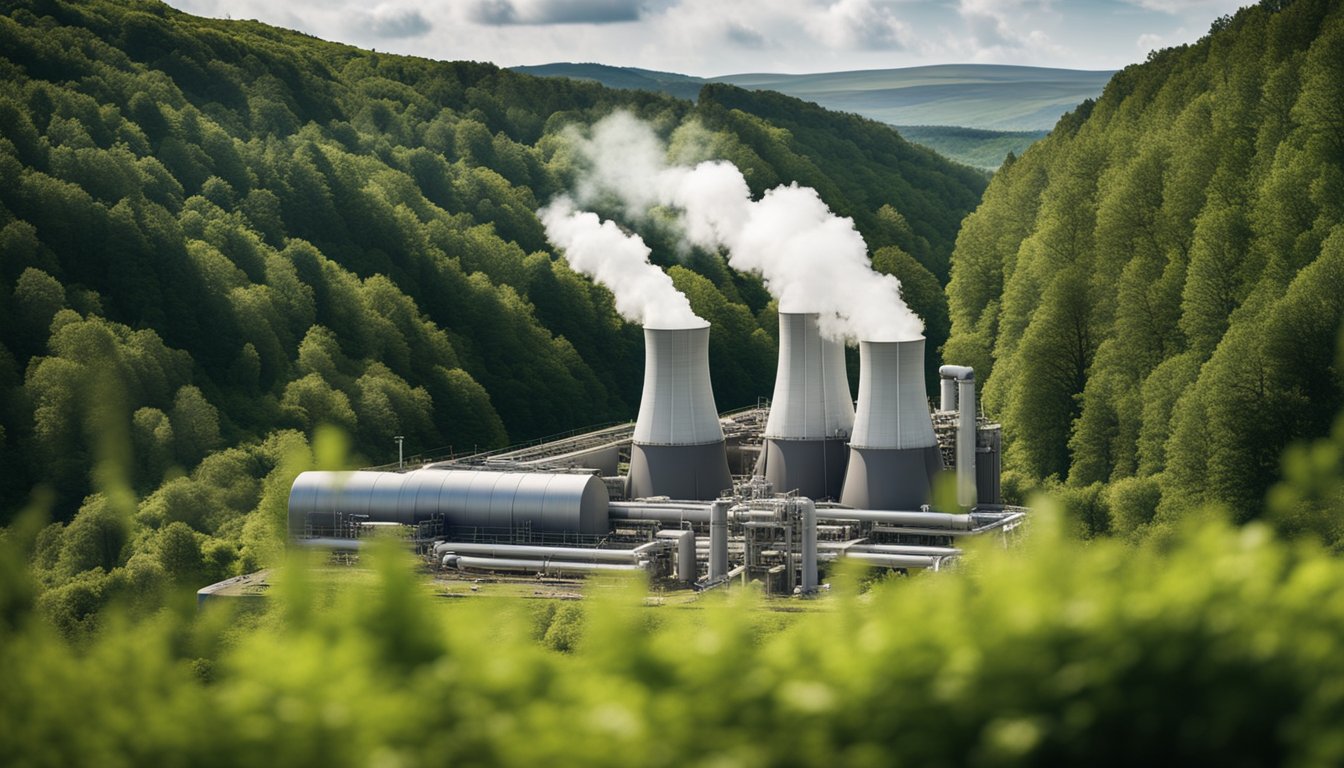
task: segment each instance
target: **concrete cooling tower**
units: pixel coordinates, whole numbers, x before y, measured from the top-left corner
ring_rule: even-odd
[[[796,491],[801,495],[818,500],[840,498],[848,457],[847,442],[854,425],[855,413],[846,372],[843,344],[821,338],[818,326],[818,315],[809,313],[779,313],[780,340],[777,374],[771,408],[765,431],[762,458],[758,470],[778,492]]]
[[[627,488],[628,498],[660,496],[689,500],[713,500],[732,486],[723,433],[719,421],[712,389],[708,361],[709,325],[677,329],[644,328],[646,361],[643,393],[633,438]]]
[[[841,502],[855,508],[881,510],[916,510],[931,501],[931,478],[943,468],[929,410],[924,379],[924,338],[895,342],[860,341],[861,368],[858,405],[850,444],[851,448]]]

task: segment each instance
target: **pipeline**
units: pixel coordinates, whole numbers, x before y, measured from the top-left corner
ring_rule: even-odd
[[[867,544],[868,543],[854,544],[847,542],[819,542],[819,548],[823,551],[846,553],[853,553],[858,552],[880,554],[913,555],[948,557],[956,557],[963,553],[961,549],[950,547],[923,546],[913,545]]]
[[[689,582],[695,582],[697,575],[695,541],[694,531],[687,529],[680,530],[661,531],[656,534],[660,540],[665,541],[675,542],[677,556],[676,563],[675,577],[678,581]]]
[[[728,577],[728,513],[732,502],[725,500],[718,500],[710,505],[710,552],[708,574],[709,581],[713,583]]]
[[[817,530],[817,519],[815,505],[811,500],[805,499],[803,503],[802,525],[801,589],[804,594],[816,591],[818,581],[817,554],[818,547]]]
[[[587,562],[565,561],[546,558],[539,559],[498,558],[455,555],[444,555],[442,563],[445,567],[453,567],[465,569],[532,572],[543,574],[556,573],[584,573],[602,571],[631,571],[642,570],[645,566],[635,563]]]
[[[842,557],[863,562],[880,567],[929,569],[938,570],[944,557],[921,555],[908,555],[862,552],[845,552]]]
[[[949,514],[938,512],[897,511],[852,509],[840,507],[826,507],[815,510],[819,520],[852,520],[918,527],[969,531],[974,527],[972,516],[968,514]]]
[[[435,556],[442,556],[446,554],[475,555],[502,558],[555,558],[575,561],[628,563],[637,561],[653,550],[668,546],[662,541],[648,542],[633,549],[607,549],[552,546],[495,544],[460,542],[441,542],[434,546]]]
[[[685,522],[703,524],[711,522],[711,504],[698,505],[694,504],[655,503],[626,502],[610,502],[608,509],[610,520],[653,520],[665,523],[679,524]]]

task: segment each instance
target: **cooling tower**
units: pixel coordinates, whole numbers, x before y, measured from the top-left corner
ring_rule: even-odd
[[[847,441],[854,424],[855,414],[846,373],[843,344],[821,338],[817,314],[779,313],[780,338],[777,374],[769,418],[766,425],[761,463],[758,470],[778,492],[794,491],[815,500],[840,498],[848,456]]]
[[[627,497],[667,496],[676,499],[713,500],[732,486],[725,445],[712,390],[708,362],[709,326],[672,329],[645,328],[645,375],[642,399],[634,433],[627,486]]]
[[[924,381],[924,338],[895,342],[860,341],[861,370],[858,405],[850,444],[851,448],[841,502],[854,508],[882,510],[916,510],[931,501],[931,479],[943,466],[931,420]]]

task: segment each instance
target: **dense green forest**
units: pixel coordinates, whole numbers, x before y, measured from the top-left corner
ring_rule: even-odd
[[[1216,21],[1209,35],[1192,45],[1161,51],[1117,74],[1100,98],[1063,118],[1051,134],[998,172],[959,235],[948,293],[954,329],[945,354],[988,374],[983,405],[1005,424],[1011,487],[1057,486],[1086,531],[1131,534],[1181,517],[1206,504],[1224,504],[1240,522],[1270,515],[1284,530],[1317,532],[1344,547],[1339,511],[1304,503],[1276,508],[1266,504],[1266,490],[1281,476],[1280,455],[1292,441],[1326,436],[1344,401],[1344,375],[1334,354],[1344,312],[1344,6],[1327,0],[1264,3]]]
[[[253,23],[195,18],[156,2],[31,2],[0,2],[0,384],[0,524],[40,490],[56,522],[42,535],[35,565],[54,603],[78,603],[67,618],[75,622],[115,594],[167,579],[213,579],[256,567],[272,554],[279,537],[269,505],[282,504],[288,457],[306,452],[313,428],[330,423],[349,433],[358,462],[395,460],[394,435],[404,435],[408,454],[470,451],[633,416],[642,381],[642,335],[615,315],[610,295],[572,272],[551,251],[535,212],[581,172],[563,132],[624,108],[670,133],[694,124],[697,142],[678,151],[736,162],[756,192],[791,180],[817,188],[835,211],[853,217],[887,270],[906,280],[935,347],[949,332],[943,286],[959,221],[977,202],[986,182],[877,124],[780,97],[716,85],[696,102],[516,74],[486,64],[437,62],[364,51]],[[733,273],[718,254],[697,253],[677,265],[674,232],[646,236],[698,313],[712,321],[716,396],[727,409],[769,394],[775,363],[775,313],[759,280]],[[128,480],[118,496],[100,472]]]
[[[995,171],[1007,160],[1015,159],[1034,143],[1047,135],[1048,131],[993,131],[951,126],[895,126],[899,133],[909,141],[929,148],[950,159],[987,171]]]

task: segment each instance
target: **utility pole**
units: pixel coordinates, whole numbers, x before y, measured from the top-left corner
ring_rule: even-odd
[[[398,463],[399,469],[404,468],[403,449],[404,436],[398,435],[393,437],[398,446]]]

